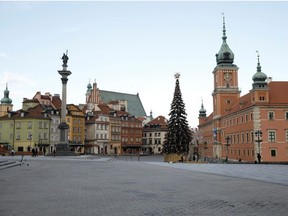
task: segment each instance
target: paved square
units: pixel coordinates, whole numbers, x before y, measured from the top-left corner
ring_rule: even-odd
[[[288,185],[282,180],[288,172],[288,166],[268,165],[261,165],[261,172],[259,172],[260,166],[252,165],[198,164],[170,164],[157,161],[153,158],[143,157],[138,162],[137,157],[106,158],[92,157],[65,157],[41,157],[35,158],[27,157],[23,165],[7,169],[0,170],[0,215],[7,216],[52,216],[81,215],[86,216],[95,215],[104,216],[125,215],[129,216],[142,215],[152,216],[165,215],[222,215],[237,215],[262,216],[269,215],[286,216],[288,211]],[[269,181],[264,176],[261,180],[261,173],[266,171],[274,170],[271,175],[272,179],[280,179],[278,183]],[[245,168],[250,175],[255,174],[256,178],[244,176]],[[239,175],[233,175],[233,168]]]

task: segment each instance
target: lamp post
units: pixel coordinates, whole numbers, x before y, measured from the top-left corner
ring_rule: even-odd
[[[228,136],[226,138],[226,145],[225,143],[226,147],[226,162],[228,162],[228,152],[229,154],[228,149],[229,145],[230,146],[229,142],[231,138]]]
[[[29,152],[31,148],[32,134],[30,132],[28,136],[29,136],[30,143],[28,149]]]
[[[257,130],[256,129],[255,134],[257,138],[256,142],[258,143],[258,151],[257,155],[258,163],[261,163],[261,155],[260,148],[260,144],[262,141],[261,137],[262,137],[263,134],[261,130]]]

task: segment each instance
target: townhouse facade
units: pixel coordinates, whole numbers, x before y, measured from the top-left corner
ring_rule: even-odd
[[[82,154],[85,152],[84,146],[85,140],[85,115],[81,109],[77,106],[73,104],[67,104],[67,107],[66,122],[69,126],[68,133],[68,142],[73,151],[77,153]]]
[[[259,162],[288,162],[288,99],[287,95],[280,93],[288,91],[288,81],[274,81],[262,72],[259,55],[255,74],[251,78],[252,89],[245,96],[240,96],[240,92],[238,84],[238,67],[234,63],[234,54],[226,42],[227,36],[226,37],[225,20],[223,26],[222,46],[216,56],[216,60],[217,64],[213,71],[214,83],[214,89],[212,94],[213,104],[213,112],[207,116],[203,101],[199,113],[199,123],[198,128],[203,138],[199,143],[200,152],[205,152],[205,156],[222,159],[238,161]]]
[[[21,153],[30,152],[33,148],[37,148],[37,150],[41,151],[45,148],[50,145],[50,139],[49,135],[51,119],[45,111],[39,104],[35,105],[35,101],[28,101],[30,100],[24,102],[30,104],[29,109],[22,109],[15,112],[13,111],[9,112],[7,115],[0,117],[0,127],[2,128],[0,138],[1,136],[1,142],[6,142],[9,148]]]
[[[99,112],[100,110],[96,111],[98,112],[93,112],[93,114],[90,113],[90,114],[86,116],[86,120],[85,124],[86,128],[86,138],[85,143],[86,153],[91,154],[110,154],[110,147],[109,143],[110,137],[110,120],[108,115],[103,113]]]
[[[161,154],[163,149],[164,140],[166,135],[168,131],[168,120],[163,116],[159,116],[157,117],[151,121],[145,124],[143,128],[143,136],[142,140],[143,144],[142,150],[143,149],[144,154]]]
[[[122,153],[125,154],[140,154],[142,143],[142,122],[135,117],[135,116],[128,113],[124,111],[117,111],[118,116],[121,118],[121,139]]]

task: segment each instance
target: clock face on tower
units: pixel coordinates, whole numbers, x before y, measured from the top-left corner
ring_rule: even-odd
[[[226,81],[230,81],[232,77],[231,73],[227,72],[225,73],[224,74],[224,78]]]

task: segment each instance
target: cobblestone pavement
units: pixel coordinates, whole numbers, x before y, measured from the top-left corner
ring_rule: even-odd
[[[77,216],[115,216],[123,216],[194,215],[211,215],[216,216],[235,215],[264,216],[269,215],[286,216],[288,211],[288,185],[280,181],[276,183],[267,181],[265,175],[272,171],[275,179],[285,178],[288,166],[281,166],[249,165],[207,164],[170,164],[161,162],[152,158],[129,158],[123,157],[119,158],[97,157],[41,157],[35,158],[27,157],[22,165],[0,171],[0,216],[40,216]],[[245,171],[258,176],[258,180],[243,176],[239,170]],[[237,171],[228,173],[222,173],[228,169]],[[232,177],[231,173],[240,173]],[[12,160],[18,160],[15,156]],[[262,171],[266,174],[261,175]]]

